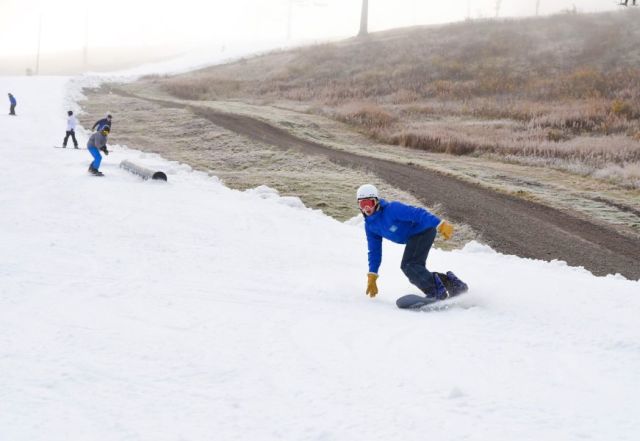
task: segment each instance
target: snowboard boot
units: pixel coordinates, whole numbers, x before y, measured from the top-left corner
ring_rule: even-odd
[[[104,176],[104,174],[97,169],[96,169],[91,165],[90,164],[88,171],[95,176]]]
[[[435,287],[434,292],[426,297],[434,297],[438,300],[443,300],[449,297],[449,293],[438,275],[439,274],[434,273],[433,276]]]
[[[451,288],[449,289],[451,296],[455,296],[464,293],[468,291],[468,285],[462,281],[451,271],[447,271],[446,275],[449,281]]]

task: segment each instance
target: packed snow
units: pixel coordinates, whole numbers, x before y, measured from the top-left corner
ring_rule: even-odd
[[[0,117],[0,440],[18,441],[97,440],[350,440],[636,440],[640,438],[640,283],[615,275],[600,277],[558,261],[546,262],[500,254],[475,241],[459,251],[431,250],[427,265],[437,271],[452,270],[470,285],[471,290],[443,311],[413,312],[396,309],[395,298],[416,291],[399,270],[403,247],[385,241],[377,299],[366,297],[367,252],[363,226],[354,201],[354,221],[342,223],[306,206],[297,198],[263,186],[244,192],[229,189],[216,178],[129,146],[113,145],[101,168],[106,177],[92,177],[86,172],[92,157],[85,148],[89,131],[78,130],[81,150],[52,148],[63,141],[67,109],[78,110],[78,79],[59,77],[0,77],[1,89],[17,96],[17,116]],[[168,182],[145,181],[118,167],[122,159],[167,172]],[[113,113],[115,134],[119,109],[104,109]]]

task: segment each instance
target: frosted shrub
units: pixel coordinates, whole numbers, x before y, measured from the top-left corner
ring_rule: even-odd
[[[392,114],[388,112],[383,108],[375,104],[369,103],[364,104],[355,104],[343,107],[338,112],[338,117],[345,122],[361,126],[372,129],[375,128],[379,129],[389,127],[396,119]]]
[[[620,183],[624,183],[633,188],[640,189],[640,163],[626,163],[622,165],[609,165],[594,172],[594,176],[601,179],[605,179]]]

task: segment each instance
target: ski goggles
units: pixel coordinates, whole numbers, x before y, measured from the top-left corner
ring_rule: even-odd
[[[377,204],[377,199],[375,198],[366,198],[362,199],[358,199],[358,205],[361,211],[365,212],[369,212],[373,211],[373,210]]]

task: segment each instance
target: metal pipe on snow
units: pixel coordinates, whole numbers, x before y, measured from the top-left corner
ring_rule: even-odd
[[[127,160],[124,160],[120,163],[120,167],[128,171],[141,177],[145,180],[149,179],[167,181],[167,176],[164,172],[150,169],[143,167],[132,162]]]

